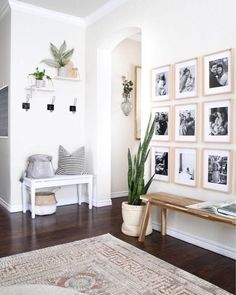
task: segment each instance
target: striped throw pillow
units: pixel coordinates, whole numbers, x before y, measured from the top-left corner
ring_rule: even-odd
[[[59,175],[71,175],[86,174],[85,169],[85,148],[81,147],[74,152],[70,154],[64,147],[60,145],[59,147],[58,164],[58,169],[56,170],[56,174]]]

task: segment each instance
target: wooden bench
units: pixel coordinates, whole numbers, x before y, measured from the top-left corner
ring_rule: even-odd
[[[81,205],[81,200],[82,184],[86,184],[88,188],[89,209],[92,209],[93,185],[93,175],[57,175],[51,178],[35,179],[24,177],[22,184],[22,201],[23,213],[26,213],[27,207],[29,201],[27,197],[27,187],[30,191],[31,209],[31,214],[32,218],[35,218],[35,194],[37,189],[55,187],[60,187],[64,186],[77,185],[77,190],[78,204]]]
[[[219,222],[223,223],[227,225],[236,226],[236,219],[230,218],[215,214],[206,212],[198,209],[189,208],[186,206],[197,204],[204,201],[200,200],[169,194],[162,192],[158,193],[154,193],[141,196],[141,199],[147,203],[141,228],[139,237],[138,241],[143,242],[145,238],[145,234],[147,227],[150,211],[152,205],[159,206],[161,209],[161,234],[166,236],[167,209],[169,209],[185,213],[205,219]]]

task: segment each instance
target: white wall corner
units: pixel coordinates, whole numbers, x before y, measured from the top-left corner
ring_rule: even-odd
[[[198,236],[192,235],[188,233],[172,227],[167,227],[167,234],[173,237],[202,248],[209,250],[216,253],[233,259],[236,260],[236,252],[234,248],[224,246],[223,244],[216,243],[210,240],[205,239]],[[152,222],[153,229],[159,231],[160,233],[161,229],[161,225],[160,224],[156,222]]]
[[[0,6],[0,20],[1,20],[10,8],[10,7],[7,1],[3,3],[4,4]]]
[[[22,206],[20,205],[13,205],[13,206],[6,202],[3,197],[0,196],[0,205],[5,208],[5,209],[11,213],[20,212],[22,211]]]
[[[0,205],[6,209],[10,212],[10,204],[7,203],[1,195],[0,198]]]
[[[85,22],[87,26],[92,24],[94,23],[106,15],[110,13],[120,6],[126,3],[129,0],[111,0],[98,9],[93,13],[86,17],[85,18]]]
[[[13,10],[19,11],[31,14],[31,15],[42,16],[49,18],[49,19],[61,21],[83,27],[87,26],[86,25],[85,20],[82,18],[66,14],[52,10],[40,7],[26,3],[16,0],[8,0],[11,8]]]

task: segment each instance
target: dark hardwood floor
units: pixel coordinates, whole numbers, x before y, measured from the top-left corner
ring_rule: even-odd
[[[235,294],[235,261],[233,260],[198,247],[168,236],[162,237],[159,232],[155,231],[151,235],[146,238],[144,243],[139,243],[136,238],[129,237],[122,234],[120,230],[122,221],[121,212],[121,203],[125,199],[121,198],[117,199],[113,199],[113,205],[106,207],[89,209],[85,203],[80,206],[73,205],[58,207],[56,214],[47,216],[36,216],[36,220],[32,220],[29,213],[25,214],[19,213],[10,214],[4,208],[0,207],[0,257],[6,256],[60,244],[99,235],[106,233],[110,233],[116,237],[125,241],[149,253],[174,265],[208,281],[234,294]]]

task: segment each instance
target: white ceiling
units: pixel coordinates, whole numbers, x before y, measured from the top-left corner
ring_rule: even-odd
[[[20,2],[24,2],[32,5],[48,9],[63,13],[68,14],[79,17],[85,17],[90,15],[98,9],[109,2],[111,1],[109,0],[19,0]]]

